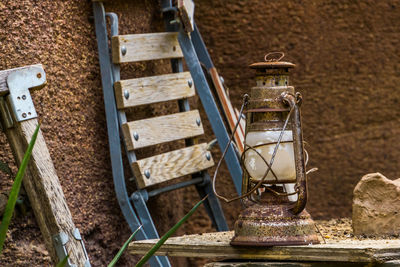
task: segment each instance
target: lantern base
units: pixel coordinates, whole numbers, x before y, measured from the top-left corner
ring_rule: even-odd
[[[296,215],[292,214],[285,205],[269,205],[255,204],[242,211],[234,225],[235,235],[230,244],[234,246],[281,246],[298,245],[319,244],[319,242],[314,223],[307,211],[303,210],[300,214]]]

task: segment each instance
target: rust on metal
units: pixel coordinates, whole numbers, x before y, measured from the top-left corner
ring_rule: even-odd
[[[301,245],[318,244],[319,242],[317,232],[316,234],[314,223],[307,211],[303,210],[300,214],[295,215],[284,205],[266,205],[262,203],[257,203],[244,210],[240,215],[234,226],[235,234],[231,242],[231,245],[238,246],[267,246],[290,245]]]
[[[251,131],[276,131],[281,132],[281,137],[284,130],[292,130],[293,146],[295,163],[296,181],[294,193],[287,193],[280,184],[293,182],[282,178],[278,178],[272,169],[273,159],[269,162],[257,151],[259,147],[276,143],[258,144],[252,147],[246,144],[241,160],[243,168],[242,196],[247,196],[241,200],[245,207],[235,224],[235,235],[231,242],[231,245],[244,246],[306,245],[319,243],[314,223],[309,214],[304,210],[307,200],[307,190],[305,161],[301,123],[300,107],[302,100],[301,95],[295,92],[295,88],[289,85],[289,70],[296,65],[292,63],[279,61],[285,54],[276,52],[265,55],[266,62],[255,63],[249,66],[256,70],[256,86],[252,88],[246,111],[246,135]],[[247,150],[255,151],[261,158],[276,180],[263,181],[267,172],[261,180],[252,178],[244,165]],[[287,196],[297,194],[297,201],[290,202]],[[290,142],[278,139],[277,144]],[[278,58],[269,58],[273,55],[281,56]]]

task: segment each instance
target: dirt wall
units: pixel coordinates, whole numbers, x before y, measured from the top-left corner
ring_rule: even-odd
[[[400,157],[400,146],[396,139],[400,131],[397,106],[400,96],[395,90],[399,83],[400,1],[263,1],[259,0],[241,1],[204,0],[195,2],[197,22],[216,65],[229,87],[233,103],[239,107],[241,96],[254,84],[252,80],[253,72],[246,67],[251,63],[262,60],[267,51],[284,51],[290,61],[297,64],[291,83],[304,95],[303,114],[304,134],[310,156],[309,167],[318,167],[319,171],[310,176],[310,198],[308,209],[314,217],[323,218],[350,216],[352,189],[364,173],[378,171],[389,177],[399,177],[398,165]],[[119,209],[113,187],[96,44],[90,2],[77,0],[61,1],[14,1],[2,0],[0,4],[0,70],[31,64],[43,63],[48,79],[48,85],[32,96],[42,124],[42,129],[75,222],[85,239],[88,252],[94,266],[105,265],[129,236],[129,230]],[[26,216],[18,215],[12,224],[5,255],[0,261],[4,265],[43,265],[48,261],[33,215],[29,211]],[[156,0],[135,1],[113,1],[106,4],[106,9],[118,13],[121,23],[121,34],[163,31],[162,19]],[[159,232],[163,233],[171,226],[199,199],[193,187],[151,199],[150,204]],[[126,67],[123,78],[157,74],[169,69],[168,61],[157,64],[151,63]],[[178,234],[213,230],[202,208]],[[163,114],[177,107],[163,105],[155,108],[138,110],[139,116]],[[4,136],[0,135],[0,159],[13,164],[11,153]],[[221,172],[220,191],[231,195],[234,191],[226,169]],[[238,213],[238,205],[223,205],[230,226]],[[7,176],[0,174],[1,191],[9,189],[11,182]],[[194,260],[179,259],[173,263],[177,266],[194,265]],[[138,258],[125,255],[120,264],[129,266]],[[192,106],[197,106],[199,99],[193,99]],[[210,127],[206,124],[206,131],[210,135]],[[213,154],[217,161],[219,155],[217,151]]]
[[[255,83],[252,79],[254,72],[246,66],[252,63],[263,60],[264,54],[271,51],[283,51],[287,55],[285,59],[296,64],[297,68],[292,71],[291,84],[303,94],[304,100],[302,108],[304,135],[310,157],[309,167],[318,167],[319,171],[309,175],[309,198],[308,209],[315,218],[343,217],[351,215],[351,200],[354,187],[364,174],[371,172],[380,172],[393,179],[400,176],[400,146],[398,139],[400,128],[399,120],[400,110],[397,106],[400,100],[397,87],[400,81],[400,39],[398,33],[400,29],[399,1],[262,1],[255,0],[241,1],[203,0],[197,2],[196,10],[199,27],[216,65],[230,89],[231,97],[236,106],[240,105],[241,95],[248,91]]]

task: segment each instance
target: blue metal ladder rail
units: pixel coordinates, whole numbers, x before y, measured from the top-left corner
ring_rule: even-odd
[[[229,135],[215,101],[209,85],[203,71],[201,64],[203,64],[208,70],[214,67],[213,63],[202,38],[196,25],[194,22],[194,30],[190,35],[185,32],[181,25],[171,24],[172,21],[177,21],[177,9],[173,5],[171,0],[162,0],[161,5],[167,30],[170,31],[179,31],[178,39],[188,68],[191,74],[199,96],[219,145],[221,151],[224,150],[229,141]],[[233,144],[231,143],[228,149],[225,157],[225,161],[229,171],[237,193],[241,195],[242,177],[242,170],[240,164],[239,156]]]

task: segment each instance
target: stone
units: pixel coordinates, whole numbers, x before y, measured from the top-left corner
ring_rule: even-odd
[[[353,202],[352,207],[353,211],[352,216],[352,224],[354,235],[379,236],[400,235],[400,178],[396,180],[391,180],[379,173],[372,173],[364,176],[356,186],[353,193]]]

